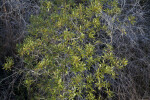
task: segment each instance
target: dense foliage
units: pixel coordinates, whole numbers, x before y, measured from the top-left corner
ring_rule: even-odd
[[[23,61],[24,67],[23,72],[25,76],[24,84],[27,86],[29,94],[32,94],[32,99],[44,98],[47,99],[71,99],[75,98],[95,100],[94,94],[96,86],[100,91],[102,87],[105,87],[107,92],[109,96],[112,96],[109,88],[110,84],[105,80],[105,76],[109,76],[115,78],[115,69],[119,69],[127,65],[127,60],[118,58],[113,54],[111,43],[112,33],[109,29],[107,25],[103,22],[103,13],[110,15],[116,14],[120,14],[120,9],[117,5],[117,0],[111,1],[95,0],[93,1],[87,1],[87,7],[80,3],[79,4],[75,4],[70,1],[64,2],[57,2],[45,1],[41,2],[41,12],[37,16],[32,16],[30,20],[31,24],[28,29],[29,34],[26,38],[23,43],[18,45],[18,51],[20,59]],[[12,68],[10,67],[13,63],[12,59],[8,58],[7,64],[6,62],[4,66],[6,70]],[[101,34],[105,34],[110,38],[110,42],[102,41],[102,36],[97,36]],[[99,54],[97,47],[101,44],[106,45],[106,48],[102,50],[103,52]],[[110,10],[103,7],[105,3],[108,3],[108,6],[110,6]],[[97,99],[101,99],[101,95]],[[111,20],[116,22],[116,19]]]
[[[124,76],[120,70],[124,68],[128,63],[128,69],[131,65],[132,68],[132,62],[136,58],[131,58],[129,57],[133,51],[132,46],[137,44],[135,36],[134,38],[132,32],[136,30],[137,34],[138,32],[134,25],[138,25],[140,15],[138,15],[129,11],[135,11],[135,7],[127,12],[130,7],[122,4],[125,2],[118,0],[43,0],[39,2],[40,7],[38,14],[32,15],[30,18],[30,24],[27,28],[27,34],[22,43],[17,43],[16,49],[15,56],[5,58],[6,62],[3,66],[4,70],[12,72],[12,75],[8,77],[15,76],[21,78],[17,80],[14,79],[11,86],[15,87],[14,91],[20,88],[19,92],[28,92],[26,93],[18,93],[24,96],[15,97],[18,99],[22,99],[37,100],[41,99],[52,100],[62,100],[66,99],[85,100],[99,100],[107,98],[115,97],[119,100],[124,100],[128,98],[136,100],[136,96],[131,96],[127,93],[125,98],[122,95],[118,94],[113,93],[115,88],[120,88],[119,86],[115,87],[117,85],[126,80],[123,76]],[[126,85],[126,81],[118,92],[123,92],[127,90],[123,88],[129,87],[127,86],[131,84]],[[125,68],[126,73],[124,74],[130,73],[127,75],[129,83],[133,80],[129,78],[131,70],[129,71]],[[13,86],[15,81],[18,86]],[[131,44],[127,45],[129,41]],[[125,38],[127,41],[124,43]],[[142,85],[145,84],[143,81]],[[3,79],[0,83],[3,82]],[[121,77],[123,81],[120,79]],[[132,88],[131,91],[132,94]]]

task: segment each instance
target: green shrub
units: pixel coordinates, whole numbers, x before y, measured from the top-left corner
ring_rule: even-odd
[[[109,96],[112,96],[112,93],[109,89],[110,84],[105,78],[106,75],[110,75],[110,77],[115,78],[116,76],[115,69],[119,69],[127,65],[127,61],[125,59],[121,59],[115,56],[113,52],[112,43],[107,41],[103,41],[102,36],[98,36],[101,34],[105,34],[107,37],[112,38],[112,30],[109,29],[109,25],[103,22],[104,18],[104,13],[109,16],[117,15],[120,14],[120,9],[117,5],[117,0],[92,0],[86,1],[88,5],[79,4],[75,4],[74,1],[61,2],[61,0],[59,2],[47,1],[41,1],[41,12],[37,15],[31,16],[30,20],[31,24],[28,29],[29,34],[28,35],[22,44],[17,44],[18,55],[25,67],[20,69],[25,75],[24,83],[27,87],[30,98],[35,100],[42,99],[54,100],[57,99],[75,99],[73,98],[92,100],[96,99],[101,99],[101,95],[97,98],[94,96],[96,86],[100,91],[102,87],[105,87],[107,92]],[[10,68],[10,65],[13,62],[11,58],[5,65],[5,69]],[[107,46],[102,50],[96,48],[103,44]],[[111,7],[106,9],[105,5],[106,4]],[[112,22],[117,21],[117,19],[113,19]],[[102,54],[97,52],[102,51]],[[9,66],[7,68],[7,63]]]

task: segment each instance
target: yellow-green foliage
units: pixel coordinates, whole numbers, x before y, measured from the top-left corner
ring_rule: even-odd
[[[4,66],[3,69],[7,70],[11,70],[11,69],[14,64],[14,62],[12,58],[11,57],[7,57],[9,58],[6,58],[6,63],[2,66]]]
[[[108,82],[104,81],[104,75],[109,74],[114,79],[116,75],[114,69],[119,69],[127,65],[127,61],[124,59],[120,59],[116,57],[113,53],[113,49],[110,42],[108,43],[102,54],[96,54],[96,45],[102,44],[101,39],[94,36],[97,34],[101,34],[100,30],[107,32],[107,26],[100,22],[102,13],[105,12],[109,15],[116,14],[120,14],[120,8],[118,8],[116,0],[83,0],[88,2],[87,7],[82,4],[76,4],[71,0],[61,2],[62,0],[59,0],[60,2],[44,1],[41,2],[41,11],[39,15],[31,16],[30,20],[31,24],[28,29],[29,34],[24,41],[23,44],[18,45],[18,52],[20,57],[23,61],[25,70],[24,73],[26,77],[24,82],[28,89],[30,94],[32,94],[32,99],[38,99],[43,98],[47,100],[55,100],[72,99],[76,96],[82,99],[93,100],[95,99],[94,91],[94,87],[98,87],[99,91],[102,87],[106,87],[108,94],[112,94],[108,88],[110,85]],[[10,68],[9,66],[13,64],[11,59],[5,66],[4,69]],[[107,9],[102,6],[106,3],[112,7],[112,9]],[[95,72],[91,72],[91,68],[93,68]]]

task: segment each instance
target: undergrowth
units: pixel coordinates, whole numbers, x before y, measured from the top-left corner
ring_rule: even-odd
[[[2,57],[7,56],[5,63],[3,67],[5,74],[7,70],[9,76],[0,80],[0,85],[5,88],[4,83],[8,83],[8,90],[2,88],[0,98],[4,100],[21,99],[37,100],[40,99],[70,99],[81,100],[88,99],[93,100],[109,98],[115,100],[131,100],[146,99],[150,93],[149,85],[150,83],[149,73],[150,69],[149,58],[150,51],[149,47],[150,39],[148,28],[145,20],[144,4],[139,0],[80,0],[82,1],[74,0],[69,0],[65,1],[59,0],[54,1],[52,0],[38,2],[38,5],[32,7],[40,9],[35,14],[35,10],[29,14],[33,13],[29,21],[27,16],[26,19],[20,19],[20,23],[24,22],[23,25],[17,24],[22,31],[18,30],[19,34],[15,37],[13,32],[17,31],[9,31],[8,34],[12,34],[16,42],[12,42],[11,37],[7,38],[10,42],[5,44],[14,43],[10,46],[6,45],[13,48],[11,54],[8,52]],[[5,3],[0,9],[4,10]],[[29,26],[25,29],[28,22]],[[36,3],[32,0],[32,4]],[[15,24],[10,24],[8,25],[12,26]],[[18,43],[16,48],[14,45]],[[22,16],[23,12],[19,14]],[[5,20],[7,18],[5,14]],[[16,29],[14,26],[12,29]],[[23,39],[25,34],[25,39]],[[0,20],[2,20],[2,16]]]

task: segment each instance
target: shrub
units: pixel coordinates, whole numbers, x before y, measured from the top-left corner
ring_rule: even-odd
[[[24,85],[26,85],[28,92],[29,99],[75,99],[88,99],[92,100],[97,99],[101,99],[103,95],[95,96],[96,92],[97,94],[96,87],[100,92],[102,88],[106,88],[106,92],[110,98],[113,93],[109,90],[110,85],[106,78],[107,77],[115,78],[117,76],[114,70],[120,69],[127,65],[127,59],[119,58],[114,55],[112,44],[113,34],[113,27],[115,22],[122,24],[117,17],[121,12],[121,10],[118,6],[117,0],[95,0],[89,1],[83,0],[88,5],[84,5],[84,3],[75,4],[74,1],[70,0],[62,2],[60,0],[59,2],[47,1],[42,1],[39,15],[35,15],[31,16],[30,20],[31,24],[28,28],[29,33],[22,44],[17,44],[18,56],[24,67],[19,67],[19,72],[24,74]],[[12,64],[12,59],[8,58],[4,68],[7,69],[11,68]],[[129,20],[134,25],[134,17],[130,15]],[[124,29],[120,28],[122,35],[126,33]]]

